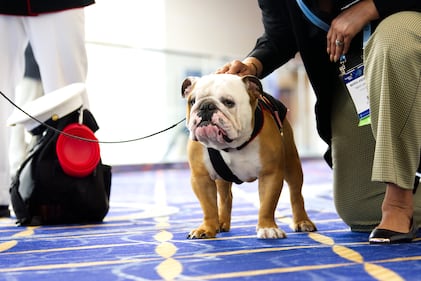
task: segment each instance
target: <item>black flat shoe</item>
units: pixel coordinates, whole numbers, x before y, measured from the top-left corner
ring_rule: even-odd
[[[407,233],[403,233],[389,230],[385,229],[379,229],[377,228],[372,231],[369,237],[369,243],[372,244],[391,244],[404,243],[408,243],[412,242],[413,239],[415,239],[418,231],[418,229],[417,225],[413,219],[411,221],[411,227],[409,232]]]

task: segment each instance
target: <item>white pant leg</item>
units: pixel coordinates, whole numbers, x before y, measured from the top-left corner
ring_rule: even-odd
[[[36,59],[39,65],[43,86],[46,93],[76,82],[85,82],[87,74],[87,58],[85,46],[84,13],[83,8],[42,15],[34,17],[6,16],[0,15],[0,34],[4,37],[0,46],[0,60],[2,64],[0,68],[0,90],[5,93],[13,100],[15,88],[23,76],[24,68],[24,52],[29,38]],[[0,104],[0,152],[2,156],[0,163],[0,205],[9,204],[9,188],[10,182],[9,161],[7,155],[9,155],[9,129],[5,124],[12,110],[12,106],[3,100]],[[84,106],[88,108],[88,98],[84,96]]]
[[[73,9],[69,10],[32,17],[24,17],[25,30],[28,37],[36,60],[38,64],[41,76],[42,88],[36,81],[25,79],[15,93],[16,97],[16,104],[22,105],[38,97],[43,87],[47,93],[75,82],[85,82],[87,73],[87,58],[85,46],[84,15],[84,9]],[[24,132],[21,125],[12,129],[9,158],[11,172],[14,173],[27,154],[27,146]],[[87,107],[88,101],[87,97],[84,97],[84,106]]]
[[[0,32],[1,36],[0,53],[0,91],[7,95],[10,99],[14,100],[14,91],[17,84],[22,78],[24,71],[24,51],[27,44],[27,41],[24,29],[24,24],[21,17],[0,15]],[[9,205],[9,194],[10,180],[8,155],[9,141],[9,134],[10,128],[6,126],[6,121],[13,109],[11,105],[4,99],[0,96],[0,205]]]
[[[11,175],[14,175],[18,169],[20,165],[26,157],[30,149],[29,144],[28,137],[30,135],[22,124],[18,124],[10,128],[9,164],[10,170]],[[43,89],[41,81],[37,79],[31,78],[25,78],[17,85],[15,93],[15,103],[20,106],[22,106],[29,102],[34,100],[39,97],[43,95]],[[19,109],[14,109],[15,111]]]
[[[32,17],[28,17],[26,21],[28,25],[27,30],[30,42],[33,50],[34,56],[38,63],[45,94],[75,82],[86,82],[87,72],[87,57],[85,43],[85,16],[83,8],[79,8]],[[84,107],[88,108],[88,99],[85,95],[84,100]]]

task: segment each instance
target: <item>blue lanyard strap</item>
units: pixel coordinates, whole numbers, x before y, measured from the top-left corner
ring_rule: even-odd
[[[297,3],[300,8],[309,21],[321,29],[327,32],[329,31],[330,25],[325,22],[315,15],[307,6],[303,1],[304,0],[296,0]],[[372,25],[368,24],[364,27],[363,34],[363,48],[364,48],[371,34],[371,26]]]
[[[363,47],[364,49],[366,45],[368,40],[371,35],[371,24],[369,23],[364,27],[363,32]]]
[[[308,19],[311,22],[318,27],[327,32],[328,32],[329,28],[330,28],[329,24],[326,23],[314,14],[306,5],[303,1],[304,0],[296,0],[297,3],[300,8],[304,14]]]

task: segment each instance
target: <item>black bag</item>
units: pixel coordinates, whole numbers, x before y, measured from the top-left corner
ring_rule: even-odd
[[[68,175],[62,170],[56,154],[56,143],[59,133],[42,125],[30,132],[38,138],[36,143],[14,177],[10,190],[12,206],[16,216],[18,225],[39,225],[81,223],[100,223],[108,212],[111,183],[111,167],[103,164],[100,160],[94,171],[86,177],[73,177]],[[60,131],[69,124],[78,122],[81,111],[77,110],[55,121],[50,120],[46,123]],[[83,112],[83,123],[94,132],[98,130],[98,126],[92,114],[86,108]]]

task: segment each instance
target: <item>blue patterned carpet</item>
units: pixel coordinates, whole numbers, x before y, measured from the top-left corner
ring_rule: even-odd
[[[0,219],[0,280],[102,280],[308,280],[421,280],[421,242],[403,245],[381,246],[367,245],[367,233],[352,233],[336,214],[332,203],[330,171],[321,160],[303,162],[305,177],[304,194],[308,213],[320,231],[313,233],[294,233],[288,226],[291,216],[286,187],[283,192],[277,211],[278,224],[287,232],[288,238],[277,240],[260,240],[255,238],[255,228],[257,216],[257,196],[256,183],[235,186],[232,228],[229,233],[220,233],[216,239],[206,240],[186,240],[187,233],[201,222],[201,209],[190,188],[188,170],[179,167],[167,169],[130,170],[114,172],[111,199],[111,209],[103,224],[95,225],[77,225],[30,227],[15,227],[13,219]]]

